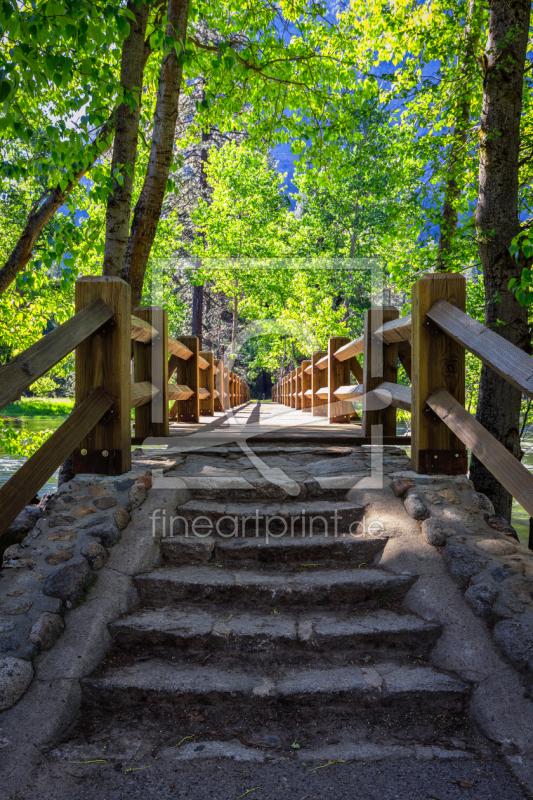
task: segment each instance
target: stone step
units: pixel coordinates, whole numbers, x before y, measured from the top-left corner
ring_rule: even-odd
[[[179,602],[207,602],[236,604],[243,603],[248,608],[257,608],[259,604],[274,608],[304,604],[369,602],[384,605],[395,598],[402,597],[416,580],[416,576],[394,575],[378,569],[354,569],[318,570],[278,571],[230,570],[213,564],[209,566],[163,567],[135,577],[134,581],[142,604],[164,606]]]
[[[83,695],[90,702],[100,705],[131,705],[169,703],[217,704],[217,711],[223,705],[244,703],[259,708],[280,702],[322,707],[326,704],[342,704],[351,703],[368,706],[391,705],[430,705],[436,710],[444,704],[467,699],[469,688],[466,684],[426,666],[399,666],[391,662],[364,668],[353,666],[322,669],[285,670],[274,676],[265,673],[252,675],[237,671],[155,659],[143,662],[107,670],[104,675],[85,678],[82,682]]]
[[[354,537],[350,536],[328,537],[322,536],[310,537],[258,538],[224,539],[212,537],[201,538],[180,536],[161,540],[161,551],[165,563],[174,566],[205,563],[211,561],[226,563],[256,562],[267,563],[305,563],[319,561],[338,562],[342,564],[370,564],[383,549],[388,541],[388,537],[375,537],[363,535]]]
[[[273,651],[277,653],[299,651],[317,652],[335,650],[349,650],[351,658],[357,657],[359,651],[393,649],[395,654],[434,644],[440,636],[441,626],[424,620],[412,614],[401,614],[385,609],[355,614],[351,611],[346,613],[281,613],[277,615],[244,611],[230,613],[230,608],[205,611],[192,607],[185,609],[166,608],[154,610],[144,609],[130,614],[110,624],[109,629],[116,643],[124,649],[139,648],[168,648],[174,650],[238,652]]]
[[[329,500],[343,500],[349,490],[356,487],[360,481],[370,475],[370,469],[347,474],[301,479],[288,479],[286,486],[282,480],[275,483],[263,477],[252,477],[248,475],[228,477],[220,476],[176,476],[172,474],[163,476],[155,476],[153,486],[157,489],[174,489],[187,490],[188,498],[198,502],[207,498],[223,503],[243,501],[243,497],[251,502],[273,500],[284,502],[298,498],[298,501]]]
[[[195,500],[189,500],[178,507],[175,516],[155,524],[160,528],[162,539],[178,535],[195,536],[217,535],[238,538],[264,536],[268,534],[289,537],[296,535],[315,536],[325,535],[352,534],[360,532],[360,523],[364,514],[363,506],[344,501],[340,502],[316,501],[287,503],[256,501],[252,497],[249,502],[238,502]],[[377,534],[380,530],[370,531]]]

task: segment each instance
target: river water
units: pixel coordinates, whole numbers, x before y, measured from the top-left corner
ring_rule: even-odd
[[[48,429],[56,430],[67,417],[55,416],[53,417],[29,417],[21,418],[25,424],[24,429],[34,433]],[[515,528],[522,543],[527,545],[529,536],[529,514],[515,501],[513,505],[512,523]],[[0,446],[0,486],[4,484],[17,470],[24,463],[25,459],[8,455]],[[522,447],[524,454],[522,462],[529,470],[533,470],[533,429],[527,438],[522,438]],[[57,489],[57,471],[52,477],[42,488],[38,495]],[[15,427],[20,427],[19,423],[14,423]]]
[[[38,432],[46,430],[56,430],[66,418],[66,416],[55,416],[51,417],[28,417],[20,418],[24,424],[23,426],[15,420],[11,426],[18,430],[23,430],[31,432]],[[6,483],[9,478],[16,472],[21,465],[25,462],[26,458],[12,456],[5,452],[0,445],[0,486]],[[39,493],[39,497],[46,492],[57,490],[57,481],[58,471],[48,480]]]

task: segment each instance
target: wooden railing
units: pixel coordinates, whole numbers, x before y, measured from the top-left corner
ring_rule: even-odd
[[[130,287],[118,277],[83,277],[76,282],[75,316],[0,368],[0,409],[7,405],[72,351],[76,351],[76,376],[75,409],[69,417],[0,490],[0,536],[72,452],[74,473],[122,474],[131,468],[131,445],[150,437],[165,437],[169,435],[169,421],[200,423],[200,415],[211,415],[243,404],[250,399],[249,386],[211,353],[199,353],[198,338],[190,336],[168,337],[166,310],[159,307],[141,307],[131,312]],[[135,437],[131,435],[131,409],[134,413]]]
[[[328,417],[330,424],[348,422],[356,404],[361,404],[363,412],[361,435],[370,437],[373,425],[381,425],[384,439],[396,436],[396,408],[411,412],[411,458],[413,471],[424,474],[463,474],[467,472],[467,447],[483,463],[533,518],[533,475],[464,408],[465,392],[465,349],[469,351],[527,396],[533,399],[533,358],[465,313],[466,281],[460,274],[439,273],[422,276],[412,287],[412,315],[400,317],[398,309],[391,306],[370,308],[365,315],[364,334],[352,341],[338,337],[329,340],[328,352],[318,351],[273,387],[273,400],[294,409]],[[399,363],[403,365],[411,386],[397,384]],[[349,371],[358,383],[351,384]],[[362,355],[362,365],[356,358]]]

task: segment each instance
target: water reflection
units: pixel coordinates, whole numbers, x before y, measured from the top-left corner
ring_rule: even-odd
[[[13,427],[18,430],[22,429],[31,432],[40,432],[46,430],[56,430],[66,418],[66,416],[55,416],[53,417],[19,417],[13,420],[9,427]],[[27,458],[13,456],[7,453],[0,444],[0,486],[6,483],[9,479],[25,462]],[[56,471],[38,493],[40,496],[46,492],[57,490],[57,481],[58,471]],[[2,419],[7,420],[6,415]]]

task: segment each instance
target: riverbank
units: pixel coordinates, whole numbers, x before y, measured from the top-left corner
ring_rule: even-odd
[[[18,402],[11,403],[2,409],[1,416],[22,418],[27,417],[43,417],[66,416],[71,413],[74,406],[74,398],[21,398]]]

